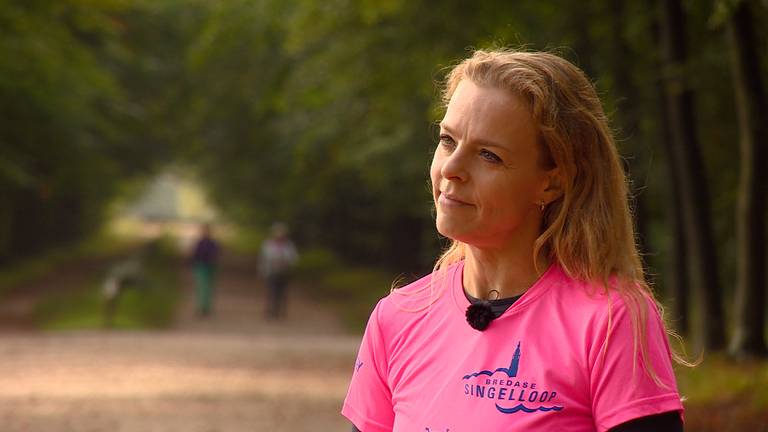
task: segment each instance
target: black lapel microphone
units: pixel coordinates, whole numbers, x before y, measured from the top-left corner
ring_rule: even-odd
[[[470,304],[465,313],[466,319],[470,326],[475,329],[480,331],[484,331],[496,317],[492,310],[490,301],[486,299],[482,299],[477,302]],[[492,293],[496,293],[498,299],[499,293],[496,289],[489,291],[489,298]]]

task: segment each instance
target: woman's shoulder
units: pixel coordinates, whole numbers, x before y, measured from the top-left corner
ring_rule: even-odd
[[[416,319],[442,301],[446,300],[453,285],[459,264],[453,264],[444,269],[434,271],[402,286],[393,288],[390,293],[380,300],[375,311],[380,319],[404,319],[409,320]]]
[[[571,310],[575,310],[598,317],[604,316],[608,314],[621,314],[626,313],[628,309],[635,309],[640,308],[649,311],[657,311],[657,306],[652,294],[641,282],[622,279],[616,276],[612,276],[606,281],[586,281],[569,276],[564,270],[560,270],[561,275],[558,279],[557,288],[551,291],[557,301],[568,305]]]

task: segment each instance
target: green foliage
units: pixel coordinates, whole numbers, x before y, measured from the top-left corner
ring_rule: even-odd
[[[333,271],[337,271],[343,267],[338,257],[330,251],[326,249],[316,248],[311,248],[302,252],[298,263],[294,271],[298,277],[302,278],[308,281],[322,277],[328,273]]]
[[[370,313],[377,300],[384,296],[389,292],[393,279],[392,275],[380,270],[345,264],[330,251],[321,249],[314,249],[302,252],[301,258],[296,270],[298,286],[305,294],[335,311],[349,331],[359,332],[363,329]]]
[[[105,206],[120,189],[122,183],[147,174],[169,159],[176,140],[175,95],[181,88],[168,84],[183,66],[183,61],[173,55],[183,51],[186,24],[195,18],[187,13],[189,2],[128,2],[121,0],[65,1],[5,2],[0,5],[0,173],[0,265],[81,239],[98,230],[105,217]]]
[[[728,79],[722,37],[707,24],[713,10],[690,4],[690,27],[698,48],[690,63],[678,71],[660,70],[655,9],[640,1],[568,3],[543,2],[483,2],[469,9],[462,2],[408,1],[299,1],[287,3],[262,0],[225,2],[201,6],[201,29],[188,43],[185,77],[196,84],[185,93],[190,137],[184,151],[210,185],[212,194],[226,213],[239,223],[264,227],[277,219],[289,222],[301,243],[331,248],[349,261],[406,270],[428,270],[439,247],[430,219],[431,203],[427,187],[427,169],[435,139],[433,123],[439,118],[439,85],[447,66],[466,55],[469,47],[522,46],[532,49],[555,49],[584,68],[596,83],[604,99],[632,175],[644,230],[661,229],[660,236],[646,235],[650,251],[662,250],[668,233],[668,188],[663,160],[666,151],[660,125],[658,84],[661,74],[684,73],[700,93],[701,135],[711,172],[721,173],[713,182],[720,244],[730,245],[736,159],[718,143],[730,142],[735,130],[730,90],[718,83]],[[662,269],[666,263],[652,257],[652,266]]]
[[[262,244],[266,237],[263,231],[259,229],[251,227],[240,227],[231,231],[222,232],[219,236],[223,244],[223,249],[229,252],[240,255],[249,256],[258,256],[261,251]]]
[[[735,153],[718,143],[730,142],[735,130],[730,89],[718,84],[728,79],[722,37],[707,23],[728,12],[730,2],[717,2],[717,8],[688,4],[691,33],[698,49],[681,71],[659,71],[654,9],[643,2],[483,2],[471,8],[459,1],[246,1],[210,2],[195,0],[66,2],[1,5],[0,72],[0,201],[0,260],[39,251],[53,244],[80,236],[99,225],[107,199],[121,189],[120,182],[145,174],[176,154],[194,166],[223,212],[235,222],[263,229],[276,219],[287,221],[301,242],[332,248],[348,260],[406,270],[428,270],[439,245],[432,233],[426,177],[439,109],[438,86],[446,67],[467,54],[468,48],[493,45],[556,49],[588,71],[601,90],[629,164],[648,227],[658,223],[665,230],[666,207],[658,204],[666,199],[667,189],[660,163],[665,151],[656,113],[661,102],[654,90],[661,74],[684,73],[700,93],[701,130],[709,171],[719,175],[712,179],[718,239],[731,251]],[[651,249],[662,250],[661,241],[653,237]]]

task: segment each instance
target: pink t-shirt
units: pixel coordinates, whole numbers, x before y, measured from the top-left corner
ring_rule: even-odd
[[[557,264],[553,264],[531,288],[484,331],[475,330],[466,323],[465,310],[470,305],[464,294],[462,282],[463,261],[448,268],[442,283],[437,277],[431,287],[428,276],[394,292],[380,301],[371,315],[361,345],[342,413],[363,432],[579,431],[602,431],[638,417],[683,409],[676,386],[666,334],[656,308],[648,301],[647,339],[649,359],[664,387],[658,386],[646,373],[638,350],[634,358],[632,323],[626,306],[618,294],[606,295],[568,277]]]

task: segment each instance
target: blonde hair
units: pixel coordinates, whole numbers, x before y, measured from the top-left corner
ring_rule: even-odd
[[[646,325],[648,318],[648,299],[654,299],[654,303],[663,317],[663,308],[654,298],[651,288],[645,278],[643,266],[637,247],[630,207],[627,180],[603,107],[594,87],[584,73],[571,63],[556,55],[544,52],[524,52],[509,50],[477,51],[450,70],[446,80],[442,99],[446,106],[461,80],[467,79],[478,85],[508,90],[526,101],[538,130],[540,144],[543,151],[542,166],[560,168],[562,195],[545,207],[541,232],[535,243],[533,254],[534,263],[539,272],[543,263],[555,260],[571,278],[589,282],[598,282],[606,294],[613,288],[623,296],[631,318],[634,337],[635,359],[639,348],[645,369],[657,384],[663,386],[649,361],[646,338]],[[443,273],[448,266],[465,258],[467,245],[454,240],[435,263],[435,274]],[[689,364],[683,357],[673,352],[673,357],[678,363]],[[679,339],[674,332],[667,330],[670,335]],[[609,329],[612,323],[609,308]]]

